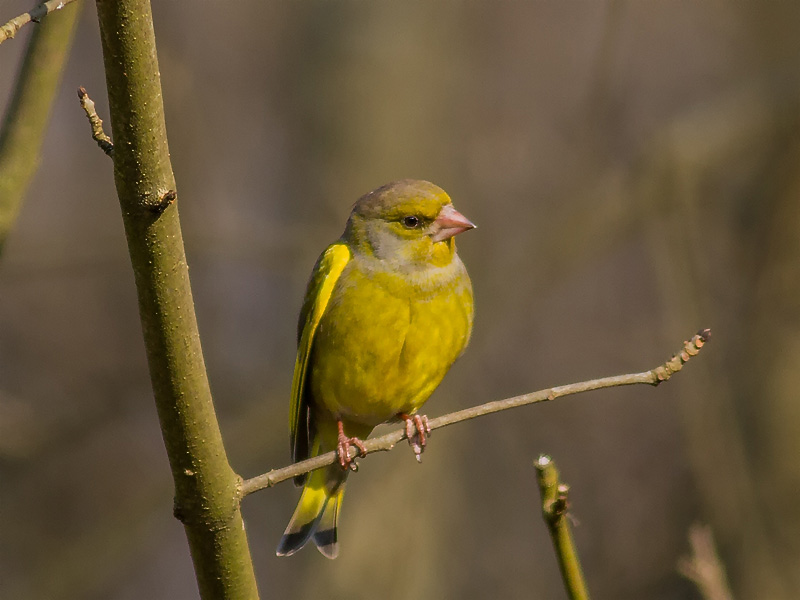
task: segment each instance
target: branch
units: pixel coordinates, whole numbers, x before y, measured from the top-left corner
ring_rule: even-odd
[[[21,208],[25,194],[37,169],[41,153],[41,149],[51,110],[71,43],[80,11],[77,5],[57,19],[49,20],[34,30],[29,40],[0,133],[0,252]]]
[[[539,485],[542,503],[542,514],[552,538],[563,580],[570,600],[588,600],[589,596],[567,517],[569,485],[561,483],[559,473],[554,463],[547,455],[541,455],[534,465],[537,470],[537,480]]]
[[[32,21],[38,24],[42,18],[50,13],[61,9],[76,0],[50,0],[37,6],[32,10],[12,19],[0,27],[0,43],[15,37],[16,33],[25,25]]]
[[[559,397],[605,388],[639,384],[659,385],[681,369],[690,358],[697,354],[710,337],[710,329],[700,330],[690,341],[685,342],[681,350],[667,362],[649,371],[586,381],[547,389],[493,402],[451,413],[429,420],[430,430],[436,429],[493,413],[539,402],[549,401]],[[256,491],[270,487],[299,475],[331,464],[338,459],[334,451],[256,476],[242,482],[242,495],[245,496]],[[401,429],[363,443],[367,454],[392,450],[396,444],[406,438],[405,430]],[[359,451],[352,448],[350,456],[354,459]]]
[[[92,133],[92,137],[105,154],[113,158],[114,147],[110,138],[105,132],[103,128],[103,122],[96,111],[95,105],[89,96],[85,88],[81,86],[78,89],[78,95],[80,103],[89,121]]]
[[[691,555],[680,559],[677,570],[685,577],[696,584],[704,600],[732,600],[733,596],[730,591],[724,567],[716,551],[711,527],[695,524],[689,529],[689,540],[691,548]]]
[[[170,161],[150,0],[96,0],[100,28],[113,137],[116,143],[113,158],[115,179],[137,291],[148,364],[161,429],[175,485],[175,515],[184,525],[201,597],[205,600],[255,600],[259,596],[240,509],[239,479],[228,462],[212,400],[201,347],[179,219],[175,179]]]

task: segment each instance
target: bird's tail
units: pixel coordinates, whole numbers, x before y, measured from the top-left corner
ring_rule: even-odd
[[[306,481],[300,499],[293,515],[277,548],[277,556],[287,556],[293,554],[299,550],[311,539],[322,554],[328,558],[334,559],[338,554],[337,524],[339,511],[344,493],[344,485],[347,473],[335,463],[328,467],[310,472]]]

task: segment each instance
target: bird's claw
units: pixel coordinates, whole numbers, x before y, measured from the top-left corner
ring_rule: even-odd
[[[349,454],[350,448],[354,446],[358,451],[356,456],[363,458],[367,456],[367,451],[363,442],[358,437],[347,437],[344,432],[342,423],[339,421],[339,432],[337,450],[338,460],[341,468],[346,471],[348,470],[357,471],[359,467],[355,461],[355,457],[351,458]]]
[[[427,439],[430,435],[431,429],[429,425],[427,416],[423,415],[415,415],[411,416],[404,414],[399,415],[404,419],[407,440],[415,455],[416,460],[421,463],[421,455],[424,451],[427,443]]]

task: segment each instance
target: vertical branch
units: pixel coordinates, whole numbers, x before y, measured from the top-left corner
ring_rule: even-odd
[[[39,24],[32,32],[17,79],[12,97],[0,133],[0,253],[18,215],[25,194],[38,166],[43,139],[62,72],[70,48],[81,3],[77,3]]]
[[[542,501],[542,513],[551,535],[565,586],[569,596],[570,600],[588,600],[589,596],[567,518],[568,504],[567,498],[569,486],[560,482],[558,471],[553,461],[548,456],[542,455],[534,464],[537,470],[537,480],[539,485]]]
[[[150,0],[97,0],[114,144],[114,173],[137,289],[146,350],[157,409],[175,485],[175,515],[184,523],[202,599],[251,599],[259,597],[239,505],[239,479],[228,463],[211,397],[198,332],[180,226],[175,182],[169,157]]]

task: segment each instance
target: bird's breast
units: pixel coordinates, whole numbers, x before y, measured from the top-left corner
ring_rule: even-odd
[[[457,275],[436,279],[436,275],[410,281],[397,273],[351,268],[342,274],[317,331],[312,350],[309,380],[314,405],[334,415],[374,426],[401,412],[414,412],[425,402],[467,344],[472,324],[472,292],[468,277],[459,261]]]

